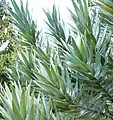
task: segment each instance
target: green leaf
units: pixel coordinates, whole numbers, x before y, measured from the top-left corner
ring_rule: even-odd
[[[32,96],[31,101],[31,105],[28,115],[28,120],[35,120],[35,115],[34,117],[35,111],[34,100],[34,96]]]
[[[12,101],[12,107],[15,119],[18,120],[24,120],[21,115],[18,108],[17,109],[16,105],[14,101]]]
[[[75,53],[78,58],[82,60],[82,56],[78,47],[76,44],[75,40],[73,38],[72,41],[72,45],[74,49]]]
[[[12,99],[15,104],[15,105],[17,108],[18,110],[19,108],[19,102],[16,94],[14,90],[12,92]]]
[[[23,119],[25,119],[26,115],[26,101],[25,94],[25,90],[23,90],[21,94],[20,103],[20,114],[21,114]]]
[[[16,13],[17,13],[18,16],[22,17],[21,14],[20,9],[15,1],[16,0],[11,0],[11,2],[14,8]]]

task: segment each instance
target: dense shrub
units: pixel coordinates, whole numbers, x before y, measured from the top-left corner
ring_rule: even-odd
[[[14,29],[13,26],[12,21],[11,23],[11,18],[10,14],[9,14],[6,6],[6,2],[3,0],[0,5],[0,79],[3,80],[5,76],[3,75],[5,75],[4,71],[5,73],[5,68],[10,66],[10,65],[15,63],[15,61],[17,58],[17,34]]]

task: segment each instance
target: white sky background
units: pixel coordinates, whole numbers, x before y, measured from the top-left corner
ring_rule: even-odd
[[[43,7],[46,11],[48,8],[51,12],[52,8],[53,4],[55,4],[58,8],[59,6],[59,8],[61,15],[61,19],[62,17],[65,22],[71,21],[70,20],[69,16],[70,18],[69,11],[68,12],[67,7],[71,9],[72,9],[72,5],[71,0],[28,0],[29,4],[29,9],[31,12],[32,17],[33,15],[33,19],[37,20],[37,27],[40,29],[45,27],[45,25],[44,18],[46,21],[46,17],[42,9]],[[21,0],[15,0],[19,5],[19,1]],[[23,2],[26,2],[26,0],[23,0]],[[11,0],[6,0],[9,1]]]

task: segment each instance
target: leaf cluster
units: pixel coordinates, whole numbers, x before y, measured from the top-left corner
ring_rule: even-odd
[[[27,5],[25,9],[21,0],[20,8],[15,1],[16,0],[11,0],[13,6],[15,11],[9,10],[14,19],[15,24],[23,38],[20,42],[24,49],[19,55],[19,61],[17,65],[13,66],[9,69],[7,69],[7,73],[11,81],[20,81],[22,86],[26,86],[26,81],[31,84],[31,90],[35,91],[33,95],[33,99],[37,99],[37,95],[39,98],[48,100],[47,101],[47,106],[45,107],[46,111],[50,103],[48,102],[52,103],[51,107],[52,112],[49,111],[49,115],[42,110],[40,114],[46,115],[45,119],[51,119],[47,117],[52,115],[53,120],[61,120],[65,117],[61,117],[62,115],[66,117],[65,119],[90,120],[113,120],[112,110],[113,112],[113,87],[112,89],[113,81],[113,66],[112,43],[112,33],[109,23],[105,25],[101,19],[98,13],[98,7],[95,7],[95,11],[90,0],[77,0],[76,2],[72,0],[74,11],[69,10],[73,23],[68,29],[68,33],[65,28],[66,24],[62,21],[58,10],[54,4],[52,12],[44,11],[47,17],[46,23],[50,31],[46,32],[47,40],[38,33],[40,32],[36,32],[36,25],[34,21],[30,16],[27,3]],[[11,111],[13,116],[16,115],[12,112],[18,111],[18,118],[22,120],[23,114],[26,116],[30,116],[23,111],[21,115],[21,105],[16,107],[12,101],[9,101],[12,107]],[[2,96],[2,105],[4,102],[5,96]],[[4,105],[1,109],[7,109]],[[6,117],[6,115],[2,112],[2,116]],[[26,100],[25,105],[29,105]],[[57,114],[61,116],[57,119]],[[42,93],[45,97],[39,95]],[[41,44],[43,40],[45,44]],[[46,104],[44,101],[42,106]],[[39,110],[39,106],[35,105]],[[31,116],[35,114],[34,111]],[[9,93],[13,95],[13,92]],[[24,91],[22,94],[26,94]],[[21,96],[19,100],[21,101]],[[40,113],[37,112],[36,115]],[[19,118],[21,116],[22,118]]]

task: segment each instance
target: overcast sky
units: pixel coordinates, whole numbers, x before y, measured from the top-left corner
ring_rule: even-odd
[[[45,10],[49,9],[51,11],[53,4],[56,4],[57,7],[59,7],[61,15],[61,16],[64,20],[65,21],[67,22],[69,19],[69,13],[67,9],[67,7],[71,9],[72,7],[71,0],[28,0],[29,4],[29,8],[31,12],[32,10],[32,14],[33,18],[37,20],[38,29],[39,28],[43,28],[45,26],[44,23],[43,19],[46,19],[45,15],[42,9],[43,7]],[[19,1],[21,0],[15,0],[19,5]],[[27,0],[23,0],[24,2]],[[6,0],[9,1],[11,0]]]

